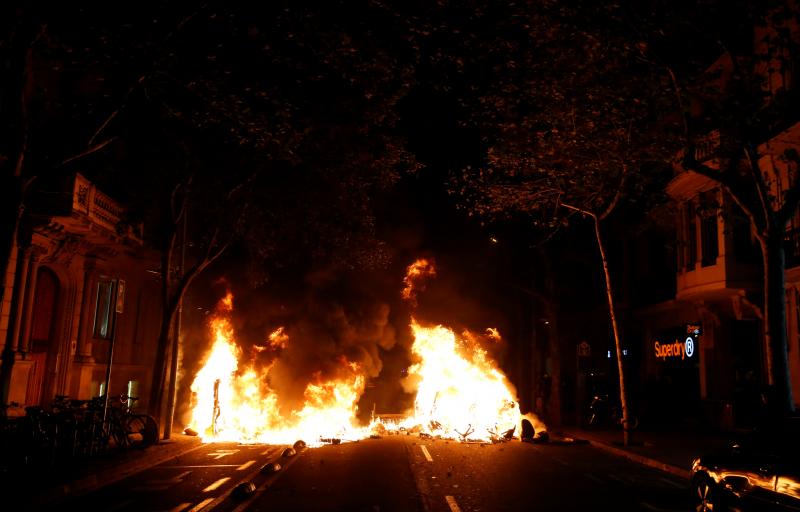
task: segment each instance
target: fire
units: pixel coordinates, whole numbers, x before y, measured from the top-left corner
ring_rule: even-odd
[[[403,426],[406,430],[465,441],[507,441],[518,429],[523,418],[513,387],[486,349],[502,341],[497,329],[489,328],[482,334],[467,331],[458,336],[449,328],[442,326],[424,326],[412,319],[411,327],[414,337],[412,352],[417,361],[409,368],[405,386],[416,393],[413,410],[403,420],[391,424],[374,418],[370,426],[359,426],[356,420],[357,404],[366,387],[366,373],[359,365],[340,356],[334,378],[317,371],[306,385],[301,404],[288,411],[281,407],[281,398],[270,386],[270,370],[292,341],[283,327],[275,329],[262,345],[254,345],[253,355],[268,351],[273,360],[265,367],[243,362],[243,354],[235,342],[235,334],[229,319],[233,306],[233,297],[229,293],[221,302],[210,326],[213,342],[206,361],[191,385],[194,398],[190,427],[207,441],[231,441],[276,444],[292,443],[302,438],[310,447],[321,443],[363,439],[374,432],[396,431]],[[413,303],[425,280],[437,274],[431,261],[419,260],[409,267],[402,296]],[[542,426],[534,416],[526,416],[539,430]]]
[[[365,387],[365,378],[357,364],[341,359],[341,375],[336,379],[325,379],[318,373],[305,389],[303,406],[286,414],[280,411],[278,395],[269,388],[269,367],[259,372],[253,365],[240,367],[241,351],[234,342],[233,329],[226,315],[233,308],[229,296],[223,299],[219,314],[210,323],[214,339],[211,350],[203,367],[196,375],[191,387],[195,399],[190,425],[206,442],[227,441],[276,444],[291,443],[300,438],[312,446],[326,439],[353,440],[368,436],[367,428],[355,426],[356,404]],[[285,347],[289,339],[281,327],[268,338],[273,345]]]
[[[424,289],[425,279],[436,277],[436,271],[433,262],[423,258],[416,261],[407,268],[406,275],[404,279],[405,288],[402,291],[402,297],[405,299],[415,303],[416,299],[416,291]]]
[[[269,345],[275,349],[283,349],[287,346],[289,337],[284,331],[284,327],[280,327],[269,335],[268,340]]]
[[[409,380],[416,383],[416,398],[414,408],[414,420],[424,432],[445,437],[456,437],[462,440],[498,440],[515,432],[522,419],[513,387],[480,345],[476,337],[468,333],[459,338],[451,329],[441,326],[425,327],[412,320],[412,328],[415,339],[411,350],[420,360],[409,368]],[[500,335],[493,329],[488,331],[487,337],[495,341]]]

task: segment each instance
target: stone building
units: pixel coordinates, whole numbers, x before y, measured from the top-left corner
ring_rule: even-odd
[[[9,284],[0,304],[0,341],[3,345],[0,379],[0,399],[4,403],[16,402],[22,406],[46,404],[59,394],[84,399],[103,394],[112,342],[113,346],[110,385],[111,394],[127,393],[141,398],[137,406],[144,409],[149,392],[153,359],[161,313],[158,278],[159,256],[143,244],[141,226],[126,225],[122,207],[78,173],[68,179],[39,186],[28,206],[7,270]]]

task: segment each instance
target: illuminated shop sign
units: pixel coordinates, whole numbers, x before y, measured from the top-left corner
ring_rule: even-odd
[[[690,359],[694,356],[697,346],[697,338],[702,332],[700,324],[686,324],[686,336],[684,340],[676,338],[673,342],[664,343],[656,339],[654,343],[655,356],[663,360],[672,359],[682,359],[680,360]]]

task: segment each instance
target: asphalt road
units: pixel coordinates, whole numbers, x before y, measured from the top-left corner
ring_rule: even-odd
[[[603,452],[589,445],[557,444],[529,444],[516,441],[500,444],[467,444],[402,435],[303,449],[291,457],[283,456],[284,446],[210,444],[90,494],[63,504],[61,510],[210,512],[279,511],[415,512],[639,510],[661,512],[685,511],[691,509],[687,483],[671,475]],[[261,469],[270,462],[281,464],[281,470]],[[240,486],[244,481],[253,484],[246,493]]]

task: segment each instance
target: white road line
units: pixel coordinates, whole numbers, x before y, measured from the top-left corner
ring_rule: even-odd
[[[271,450],[271,448],[269,448],[260,453],[260,455],[267,455]]]
[[[251,460],[247,462],[236,468],[237,471],[241,471],[245,470],[254,464],[255,464],[256,461],[255,460]]]
[[[173,481],[180,481],[186,476],[192,473],[190,472],[192,471],[186,471],[176,476],[171,479]]]
[[[230,480],[230,477],[225,477],[218,480],[207,487],[202,491],[205,492],[209,492],[215,490],[224,484],[229,480]]]
[[[210,503],[215,500],[213,499],[215,498],[207,498],[199,503],[188,512],[198,512],[204,508]]]
[[[233,449],[235,450],[217,450],[213,452],[207,454],[208,456],[213,457],[218,460],[223,457],[231,455],[236,453],[240,450]]]
[[[445,498],[445,499],[451,511],[452,512],[461,512],[459,507],[454,497],[449,495],[448,494]]]
[[[433,462],[433,460],[425,445],[420,445],[422,451],[425,457],[428,462]]]
[[[183,512],[184,510],[192,505],[191,503],[181,503],[169,511],[170,512]]]

